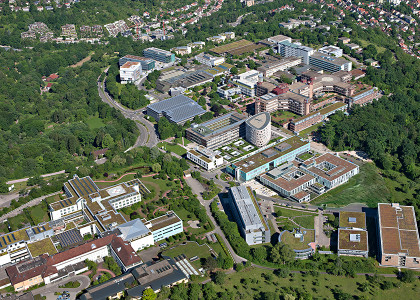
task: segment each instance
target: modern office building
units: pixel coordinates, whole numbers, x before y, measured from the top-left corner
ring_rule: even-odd
[[[251,189],[248,187],[241,185],[242,186],[233,187],[229,189],[230,201],[230,206],[241,234],[249,245],[253,245],[270,242],[271,235],[269,227],[262,213],[258,203]]]
[[[334,57],[318,52],[314,52],[309,58],[309,64],[312,66],[317,67],[325,71],[331,72],[344,71],[348,71],[348,72],[352,70],[352,65],[351,61],[349,61],[340,57]]]
[[[275,73],[279,71],[284,71],[290,68],[298,65],[302,63],[302,57],[297,57],[289,56],[291,57],[286,57],[281,59],[264,63],[259,67],[258,66],[257,71],[261,72],[265,77],[269,77],[273,75]]]
[[[278,44],[278,53],[282,55],[284,57],[301,57],[304,64],[309,64],[309,57],[314,53],[314,49],[309,47],[303,46],[299,44],[295,43],[292,43],[286,40],[279,43]]]
[[[222,165],[223,163],[223,159],[220,155],[216,154],[211,150],[202,146],[198,146],[193,150],[189,150],[187,153],[187,158],[208,171],[216,168]]]
[[[253,70],[234,76],[229,82],[237,86],[241,89],[241,93],[246,96],[253,97],[255,96],[255,87],[258,82],[262,82],[263,81],[262,77],[264,76],[260,72],[255,70]]]
[[[155,67],[155,61],[152,59],[138,56],[132,55],[127,55],[119,59],[119,65],[120,67],[126,63],[127,62],[139,62],[141,65],[142,70],[145,71],[153,70]]]
[[[210,54],[201,53],[197,55],[196,54],[195,59],[202,64],[209,65],[207,66],[213,67],[221,64],[224,63],[225,59],[224,57],[218,57],[210,55]]]
[[[302,153],[310,151],[310,142],[301,140],[297,135],[268,148],[263,147],[260,152],[244,158],[242,160],[232,163],[230,166],[226,167],[227,172],[231,174],[239,181],[244,182],[252,179],[277,167],[286,162],[290,162],[294,160],[296,156]]]
[[[193,120],[195,116],[200,116],[206,112],[197,102],[183,95],[180,95],[167,99],[151,104],[147,106],[147,114],[152,117],[157,121],[164,116],[171,122],[179,124],[183,124],[189,120]]]
[[[134,83],[138,81],[140,79],[142,72],[141,64],[138,62],[133,62],[129,61],[123,64],[120,68],[120,80],[122,84],[130,83]]]
[[[368,257],[368,233],[366,229],[366,216],[364,212],[340,212],[339,217],[338,242],[337,248],[338,250],[338,255],[351,256],[355,256]]]
[[[264,81],[257,83],[257,84],[255,88],[255,93],[257,97],[262,96],[269,93],[275,89],[276,87],[275,85],[269,82]]]
[[[160,62],[167,63],[174,62],[175,60],[175,54],[171,53],[171,52],[153,47],[142,50],[144,51],[143,52],[143,56],[147,58],[151,58],[152,59]]]
[[[216,149],[224,145],[226,145],[241,137],[245,137],[246,133],[245,121],[247,117],[235,112],[234,113],[230,113],[200,124],[194,124],[186,130],[186,137],[187,139],[205,147],[209,149]]]
[[[343,50],[340,48],[335,46],[329,45],[330,46],[325,46],[319,49],[318,52],[329,55],[330,56],[341,57],[343,54]]]
[[[420,242],[416,218],[415,212],[413,206],[404,206],[397,203],[379,203],[378,208],[379,259],[380,265],[402,268],[419,268],[420,264]]]
[[[263,112],[255,115],[246,120],[245,125],[246,123],[246,140],[252,144],[258,147],[262,147],[268,144],[271,138],[271,115],[267,112]]]
[[[155,243],[162,240],[183,232],[183,222],[173,211],[169,211],[164,215],[156,218],[149,221],[144,221],[144,225],[152,232],[154,241]]]

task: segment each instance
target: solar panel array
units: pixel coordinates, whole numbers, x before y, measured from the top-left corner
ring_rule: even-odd
[[[11,234],[5,235],[0,238],[0,248],[2,248],[6,246],[7,245],[17,242],[17,240],[14,234],[12,232]]]
[[[60,243],[63,248],[70,247],[70,246],[79,244],[84,241],[82,237],[77,229],[73,229],[64,232],[57,235],[56,236],[58,239]]]

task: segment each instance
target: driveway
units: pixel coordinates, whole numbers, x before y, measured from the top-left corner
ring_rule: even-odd
[[[315,235],[315,241],[316,245],[320,246],[324,246],[329,247],[330,245],[330,238],[328,238],[325,234],[323,230],[323,219],[324,217],[322,213],[320,213],[315,217],[314,221]]]
[[[46,300],[56,300],[58,296],[53,293],[58,292],[68,291],[70,294],[70,299],[74,300],[79,292],[89,287],[90,283],[90,277],[83,275],[75,275],[45,286],[32,291],[33,295],[40,294],[46,296]],[[82,284],[77,288],[59,288],[59,286],[71,281],[78,281]]]

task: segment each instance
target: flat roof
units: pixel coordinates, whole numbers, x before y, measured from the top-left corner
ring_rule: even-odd
[[[261,166],[270,162],[284,155],[309,143],[308,141],[303,141],[299,136],[295,136],[288,139],[265,150],[255,154],[249,157],[232,164],[237,167],[241,167],[242,171],[246,173]],[[271,152],[273,154],[265,155],[266,151]]]
[[[289,192],[298,187],[314,179],[314,176],[304,172],[297,167],[288,165],[289,166],[281,166],[261,176],[263,178],[275,184],[280,187]]]
[[[173,224],[175,224],[181,221],[182,221],[173,211],[169,211],[164,215],[148,221],[144,223],[147,227],[147,225],[151,225],[150,231],[155,231]]]
[[[349,172],[354,169],[358,168],[358,166],[350,162],[330,153],[326,153],[322,155],[313,159],[315,164],[307,167],[307,170],[329,181],[332,181],[341,176]]]
[[[413,206],[401,206],[397,204],[380,203],[378,206],[378,211],[380,231],[380,235],[383,254],[395,254],[404,253],[408,256],[413,257],[420,257],[420,243],[415,213]]]
[[[260,130],[266,128],[267,126],[271,126],[271,117],[269,113],[267,112],[261,112],[251,117],[246,121],[247,125],[248,125],[258,130]]]
[[[368,239],[367,232],[366,230],[362,230],[346,229],[339,228],[338,233],[338,250],[351,250],[364,251],[368,251]]]
[[[174,97],[157,102],[149,105],[147,108],[152,110],[160,114],[165,113],[172,122],[178,123],[198,115],[203,114],[206,112],[199,104],[190,98],[183,95],[179,95]]]
[[[1,236],[0,237],[0,250],[7,247],[9,245],[14,244],[20,241],[28,241],[29,239],[29,237],[27,233],[26,234],[26,229],[28,229],[29,228],[25,228],[9,233],[5,234]]]
[[[317,52],[314,53],[314,54],[309,57],[324,61],[325,62],[333,64],[337,66],[339,66],[350,63],[352,62],[345,59],[340,57],[333,57],[323,53]]]
[[[341,211],[339,214],[339,227],[342,228],[357,228],[366,229],[366,217],[364,212],[353,212]]]
[[[221,116],[200,124],[192,126],[186,130],[192,131],[197,134],[204,137],[216,135],[231,129],[234,127],[238,126],[244,122],[248,118],[243,115],[236,112],[232,112],[234,113],[229,113]]]

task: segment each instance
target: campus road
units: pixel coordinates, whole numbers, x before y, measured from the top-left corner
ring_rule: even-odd
[[[29,178],[28,176],[27,178],[23,178],[14,180],[11,180],[5,183],[9,185],[22,182],[26,182]],[[40,175],[41,178],[44,178],[61,174],[64,174],[65,172],[65,170],[60,170],[62,171]]]
[[[125,151],[129,151],[134,148],[141,146],[145,146],[150,147],[156,146],[159,140],[158,139],[154,125],[152,123],[145,119],[143,113],[139,110],[131,110],[124,107],[119,103],[112,98],[105,90],[105,85],[106,77],[103,82],[98,80],[98,93],[102,100],[104,102],[120,111],[124,116],[124,117],[129,119],[134,120],[140,132],[140,134],[136,141],[134,145]]]
[[[83,275],[74,275],[56,282],[39,288],[34,291],[33,294],[39,294],[43,296],[46,296],[46,300],[56,300],[58,296],[53,294],[56,292],[61,292],[68,291],[70,294],[70,299],[75,300],[77,294],[88,287],[89,287],[90,283],[90,277]],[[81,285],[77,288],[59,288],[59,286],[71,281],[79,281]]]

